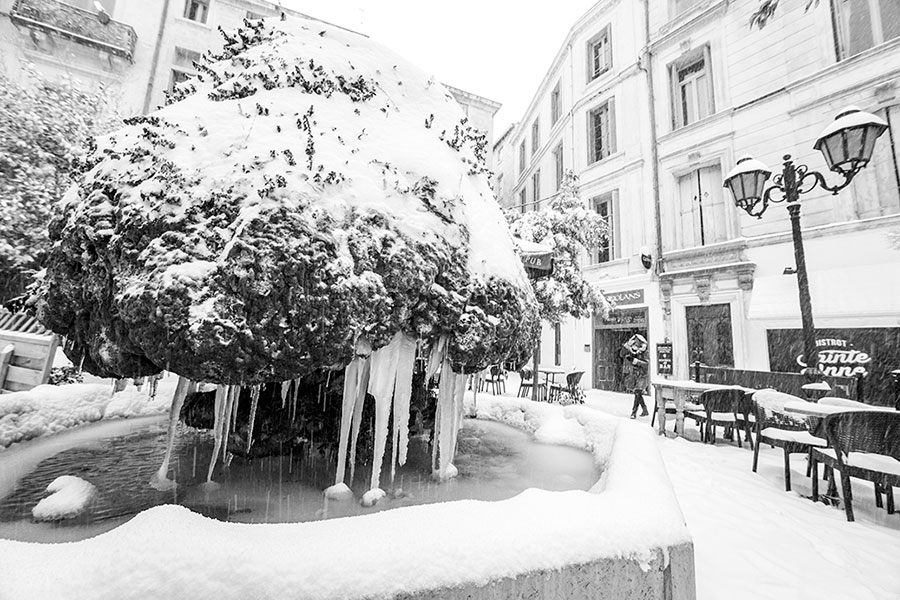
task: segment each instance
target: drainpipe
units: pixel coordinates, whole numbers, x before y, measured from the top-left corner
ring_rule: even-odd
[[[150,68],[150,72],[142,112],[143,115],[149,113],[151,99],[153,92],[161,48],[164,32],[167,20],[167,16],[170,0],[164,0],[161,17],[160,25],[157,32],[157,36],[151,63]]]
[[[650,25],[649,6],[650,0],[644,0],[644,22],[645,48],[643,55],[644,65],[642,69],[646,73],[648,93],[650,138],[651,170],[651,178],[654,208],[655,247],[656,251],[655,272],[657,277],[664,272],[663,250],[661,232],[661,204],[659,188],[658,152],[657,128],[655,106],[655,97],[652,64],[652,54],[650,48]]]

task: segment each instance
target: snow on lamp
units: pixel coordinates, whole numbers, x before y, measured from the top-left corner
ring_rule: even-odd
[[[882,119],[870,113],[865,112],[854,106],[848,106],[839,113],[833,122],[821,134],[813,146],[821,152],[830,170],[851,177],[868,164],[872,155],[877,138],[889,127]]]
[[[736,206],[745,211],[752,216],[760,216],[765,209],[766,203],[764,199],[765,185],[772,171],[765,164],[749,155],[744,155],[738,160],[737,164],[727,175],[723,185],[730,190],[734,198]]]

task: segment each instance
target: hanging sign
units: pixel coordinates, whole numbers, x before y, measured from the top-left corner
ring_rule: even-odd
[[[658,343],[656,346],[656,355],[657,373],[660,375],[673,375],[673,347],[672,343]]]

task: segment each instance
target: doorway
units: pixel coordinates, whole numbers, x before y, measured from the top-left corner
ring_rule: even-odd
[[[697,359],[704,365],[714,367],[734,367],[734,358],[730,304],[712,304],[706,305],[685,307],[686,313],[688,365]]]
[[[647,324],[647,308],[639,308],[638,309],[614,310],[606,321],[595,319],[594,338],[594,367],[593,388],[602,390],[622,392],[626,391],[624,383],[623,360],[620,351],[624,343],[635,334],[639,334],[649,340]]]

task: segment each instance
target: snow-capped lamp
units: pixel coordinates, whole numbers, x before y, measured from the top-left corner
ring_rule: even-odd
[[[726,175],[724,186],[730,190],[735,200],[735,205],[745,211],[752,216],[760,216],[765,209],[766,204],[764,200],[765,185],[772,171],[765,164],[749,155],[744,155],[737,161],[737,165]],[[762,209],[756,214],[755,209],[762,201]]]
[[[821,134],[813,146],[821,152],[830,170],[850,178],[867,165],[872,155],[877,138],[887,130],[888,126],[882,119],[873,114],[862,111],[857,106],[848,106],[837,115],[834,121]]]

